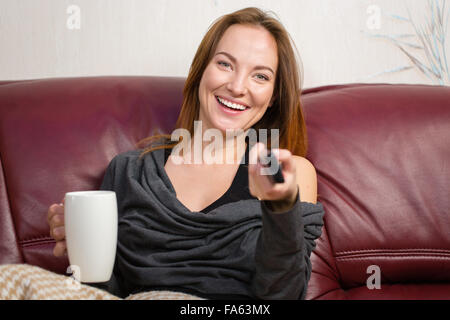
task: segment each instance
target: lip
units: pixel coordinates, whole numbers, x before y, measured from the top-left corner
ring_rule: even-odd
[[[226,100],[235,104],[241,105],[245,107],[246,107],[246,109],[250,108],[250,106],[246,105],[247,104],[241,102],[237,100],[231,99],[227,97],[216,95],[215,96],[216,98],[220,98],[224,100]]]

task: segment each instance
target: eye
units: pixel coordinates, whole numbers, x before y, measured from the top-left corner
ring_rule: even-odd
[[[268,81],[269,79],[268,77],[262,74],[257,74],[256,77],[260,80]]]
[[[218,64],[223,66],[227,68],[231,66],[230,64],[224,61],[218,61]]]

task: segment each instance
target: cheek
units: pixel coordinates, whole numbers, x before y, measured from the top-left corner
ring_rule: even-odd
[[[203,74],[201,83],[203,83],[203,87],[206,89],[212,90],[217,88],[223,84],[225,80],[224,75],[216,70],[215,70],[214,66],[210,65],[205,70]]]
[[[201,79],[198,91],[199,95],[199,98],[201,102],[205,102],[207,101],[203,101],[207,98],[207,94],[210,89],[210,78],[206,71],[206,69]]]
[[[259,88],[259,90],[256,90],[254,96],[256,100],[256,104],[261,108],[262,108],[266,109],[270,103],[271,100],[273,95],[273,88],[272,85],[269,89],[269,87],[263,88]]]

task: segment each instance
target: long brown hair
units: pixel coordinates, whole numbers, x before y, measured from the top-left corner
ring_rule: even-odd
[[[272,107],[268,108],[263,116],[252,128],[256,130],[261,129],[267,129],[267,144],[270,149],[270,129],[279,129],[279,147],[290,150],[292,154],[304,157],[307,151],[307,137],[306,126],[300,100],[301,88],[301,61],[297,53],[295,45],[290,36],[281,23],[275,18],[271,16],[271,12],[265,12],[257,8],[250,7],[222,16],[211,25],[198,48],[192,63],[183,91],[183,100],[180,113],[176,123],[176,129],[180,128],[187,129],[193,137],[194,131],[194,121],[198,120],[200,105],[198,94],[200,82],[204,71],[213,57],[219,42],[225,32],[233,24],[247,24],[263,27],[270,32],[276,41],[278,50],[278,64],[276,81],[273,94],[276,98],[273,103]],[[152,145],[143,150],[141,156],[154,150],[164,148],[170,148],[180,142],[176,141],[170,144],[170,135],[158,133],[148,138],[141,140],[138,145],[163,138],[168,139],[158,146]]]

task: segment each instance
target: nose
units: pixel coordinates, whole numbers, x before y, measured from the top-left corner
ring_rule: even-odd
[[[227,84],[227,89],[235,96],[240,96],[244,95],[248,92],[246,75],[242,74],[234,73],[230,78]]]

